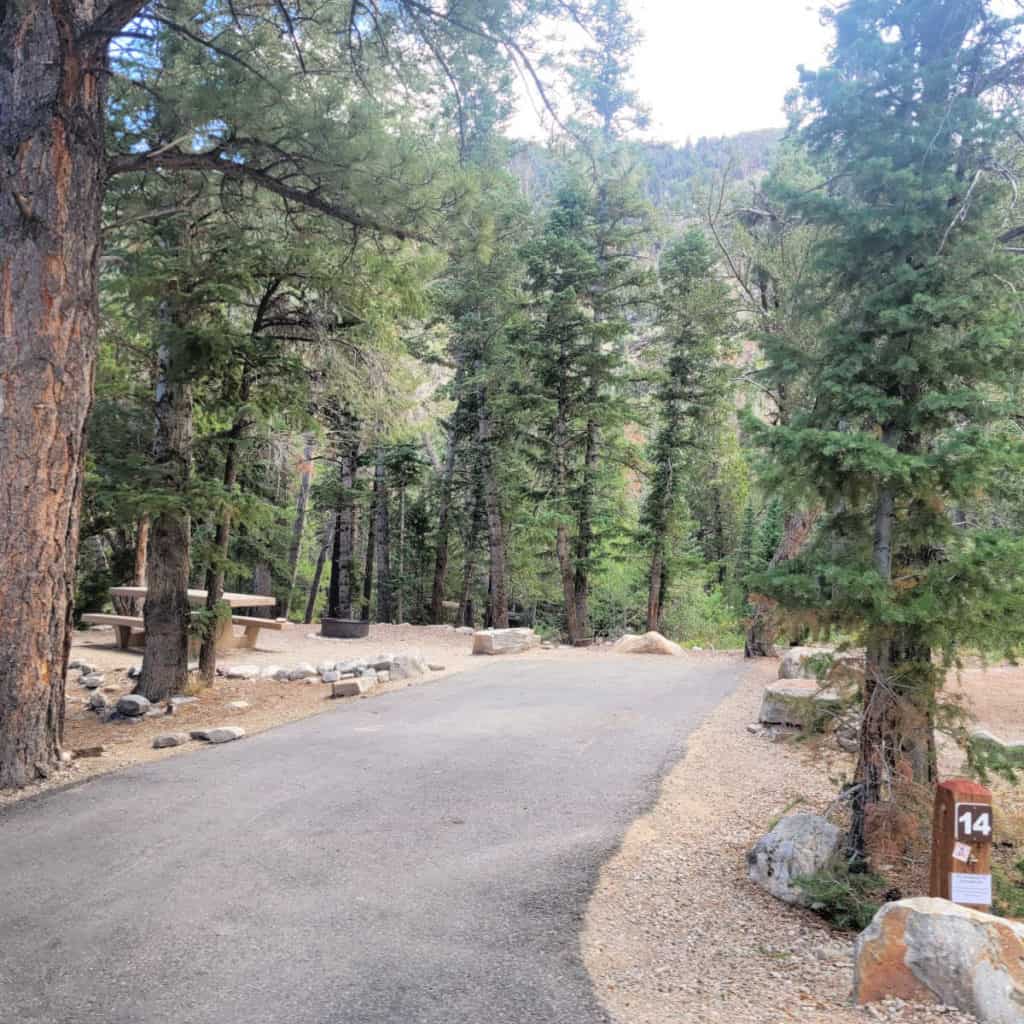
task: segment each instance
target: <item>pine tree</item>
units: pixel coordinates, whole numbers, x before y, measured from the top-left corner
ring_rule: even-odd
[[[1020,636],[1021,564],[1017,543],[1003,532],[959,526],[953,517],[1014,455],[999,428],[1004,396],[1021,366],[1021,317],[1001,274],[1006,257],[1000,250],[998,147],[1016,130],[1015,107],[993,102],[992,91],[1005,83],[1004,47],[1017,27],[974,0],[854,0],[831,15],[837,36],[828,67],[804,74],[792,116],[828,187],[793,197],[793,212],[826,229],[830,239],[816,251],[816,270],[832,298],[831,317],[805,373],[814,402],[765,435],[768,449],[780,467],[829,510],[810,553],[772,575],[769,592],[791,607],[815,609],[825,623],[838,622],[857,631],[867,650],[861,741],[853,803],[852,852],[869,853],[872,812],[905,770],[920,784],[935,779],[933,728],[943,670],[936,652],[951,656],[964,644],[1009,643]]]
[[[715,275],[713,254],[703,234],[695,228],[667,249],[661,258],[658,324],[662,333],[658,347],[665,349],[655,391],[659,425],[651,446],[652,477],[641,515],[644,545],[650,553],[647,619],[647,630],[660,630],[662,606],[669,578],[669,551],[685,488],[686,449],[699,445],[698,428],[721,401],[727,385],[722,358],[730,311],[726,287]]]

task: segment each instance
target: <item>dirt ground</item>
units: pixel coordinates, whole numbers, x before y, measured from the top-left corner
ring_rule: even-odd
[[[618,1024],[858,1024],[872,1020],[925,1024],[963,1024],[973,1019],[949,1010],[890,1003],[856,1009],[850,1006],[853,936],[834,931],[814,914],[785,906],[746,879],[746,853],[779,817],[798,809],[824,813],[833,802],[840,780],[852,771],[852,758],[832,746],[770,741],[747,730],[757,718],[763,686],[776,677],[776,662],[764,660],[747,669],[739,689],[717,709],[689,739],[686,756],[667,777],[656,805],[630,828],[618,853],[605,865],[587,914],[582,943],[584,958],[600,998]],[[990,707],[979,694],[978,707]]]

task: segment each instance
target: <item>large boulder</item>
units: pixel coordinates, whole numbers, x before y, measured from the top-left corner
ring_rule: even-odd
[[[388,667],[382,670],[389,672],[391,679],[400,680],[418,677],[426,673],[428,669],[424,660],[418,654],[401,654],[391,657]]]
[[[759,717],[760,723],[768,725],[810,726],[824,717],[838,713],[841,697],[833,690],[820,688],[815,682],[797,680],[777,683],[765,687]]]
[[[642,635],[625,634],[614,645],[612,649],[619,653],[630,654],[653,654],[675,656],[683,655],[683,649],[677,644],[669,640],[656,631],[650,631]]]
[[[855,949],[854,1001],[868,1004],[888,997],[947,1005],[973,1015],[982,1024],[1019,1024],[1024,1018],[1024,925],[966,908],[945,900],[921,897],[885,904],[858,939]]]
[[[517,653],[530,649],[538,645],[540,641],[531,628],[513,628],[511,629],[490,629],[473,632],[473,655],[493,655]]]
[[[780,661],[778,679],[817,679],[817,662],[824,656],[832,655],[832,650],[828,649],[796,646],[788,648],[783,655]]]
[[[128,717],[139,717],[145,715],[152,707],[148,699],[141,695],[135,694],[126,694],[117,700],[116,710],[120,715]]]
[[[842,843],[842,831],[819,815],[802,813],[786,816],[765,836],[760,839],[748,855],[748,874],[750,879],[779,899],[790,904],[807,905],[810,899],[794,883],[795,878],[813,874],[824,868],[839,851]]]

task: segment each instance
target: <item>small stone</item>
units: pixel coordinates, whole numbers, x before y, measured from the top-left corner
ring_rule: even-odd
[[[105,748],[102,744],[97,746],[78,748],[74,749],[72,753],[75,758],[88,758],[101,757],[105,752]]]
[[[146,697],[136,694],[126,694],[119,699],[116,706],[118,713],[129,718],[134,717],[142,716],[150,709],[151,705]]]
[[[169,702],[172,706],[177,707],[198,702],[199,698],[192,696],[174,696],[170,698]]]
[[[152,742],[153,749],[160,749],[179,746],[183,745],[189,741],[191,737],[186,733],[181,732],[177,733],[168,733],[157,735]]]
[[[378,675],[377,671],[368,667],[360,670],[357,676],[358,678],[369,681],[371,685],[378,681]]]
[[[274,678],[279,681],[286,681],[290,679],[291,670],[287,668],[279,668],[274,674]]]
[[[380,657],[376,660],[369,663],[369,667],[377,671],[391,671],[393,660],[391,656],[387,656],[385,657]]]
[[[88,689],[96,689],[104,684],[104,675],[97,673],[82,675],[79,681],[80,685]]]
[[[334,670],[329,670],[321,673],[321,678],[324,683],[332,683],[338,681],[340,677],[339,673]]]
[[[106,697],[101,690],[97,689],[91,692],[86,706],[94,710],[100,710],[108,707],[108,702]]]
[[[89,675],[97,672],[97,668],[92,664],[84,660],[76,660],[69,662],[68,669],[77,669],[83,675]]]
[[[135,679],[141,676],[142,671],[141,666],[136,665],[129,668],[127,674],[128,678]]]
[[[228,742],[242,738],[245,734],[245,730],[237,726],[222,726],[195,730],[190,733],[191,738],[203,740],[215,744]]]
[[[236,679],[247,679],[252,678],[258,675],[259,671],[257,665],[229,665],[224,667],[224,674],[227,678]]]
[[[276,665],[262,666],[259,671],[258,678],[265,679],[275,678],[282,670],[280,666]]]
[[[318,674],[314,666],[307,663],[300,663],[289,672],[288,678],[291,680],[300,680]]]
[[[446,667],[442,664],[434,663],[428,663],[428,669],[433,672],[437,672],[444,671]]]
[[[340,676],[350,675],[354,675],[362,668],[366,667],[365,662],[358,660],[343,662],[338,662],[335,667]]]
[[[373,687],[375,680],[371,681],[366,677],[359,677],[336,682],[332,684],[331,693],[331,698],[339,698],[359,696],[369,691]]]
[[[323,676],[327,673],[335,671],[335,663],[326,661],[316,665],[316,670],[319,675]]]
[[[249,702],[242,700],[229,701],[226,706],[234,710],[239,710],[239,711],[248,709],[252,706]]]

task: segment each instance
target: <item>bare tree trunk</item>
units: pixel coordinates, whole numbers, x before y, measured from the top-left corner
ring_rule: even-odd
[[[444,588],[448,562],[449,524],[457,446],[457,441],[453,416],[453,422],[448,431],[448,444],[439,498],[438,526],[431,601],[431,621],[436,624],[444,622]]]
[[[663,549],[661,539],[657,538],[652,555],[649,576],[649,590],[647,612],[647,631],[661,631],[662,602],[662,591],[664,575],[664,566]]]
[[[369,621],[373,584],[374,555],[376,544],[375,536],[377,515],[376,510],[378,495],[377,481],[375,477],[372,497],[369,512],[367,517],[365,558],[362,594],[362,601],[361,618],[365,621]]]
[[[597,423],[590,420],[587,424],[582,485],[579,494],[577,512],[577,532],[574,577],[574,588],[576,612],[576,627],[581,637],[589,635],[589,575],[593,541],[593,508],[595,496],[598,449]]]
[[[150,516],[146,514],[139,519],[137,531],[133,580],[133,585],[138,587],[145,586],[146,581],[150,527]],[[135,598],[133,602],[133,614],[137,616],[142,614],[144,603],[142,599]]]
[[[238,443],[248,425],[247,414],[245,406],[249,399],[251,386],[251,376],[247,365],[243,372],[239,396],[241,408],[234,420],[226,446],[223,479],[225,501],[216,528],[211,562],[207,569],[205,582],[207,593],[205,608],[209,621],[203,635],[199,658],[199,671],[207,685],[213,685],[216,668],[216,642],[218,631],[215,619],[220,614],[231,614],[218,607],[223,597],[226,565],[229,551],[231,523],[231,493],[234,489],[237,477]]]
[[[493,434],[486,394],[482,390],[478,396],[478,439],[480,447],[480,468],[488,534],[491,585],[489,591],[488,623],[495,628],[508,628],[509,621],[505,540],[499,493],[493,458]]]
[[[399,534],[398,561],[396,585],[395,612],[396,621],[400,623],[404,622],[405,558],[406,499],[406,487],[404,481],[399,487]]]
[[[283,614],[287,619],[290,609],[293,591],[295,587],[299,556],[304,532],[313,471],[314,437],[310,433],[305,440],[302,462],[300,464],[300,482],[288,559],[289,579],[288,591]]]
[[[376,519],[375,538],[377,550],[377,622],[391,622],[393,618],[390,539],[389,497],[382,449],[378,449],[374,486],[376,493]]]
[[[184,690],[187,683],[190,609],[187,593],[190,567],[190,518],[178,504],[186,492],[191,473],[192,415],[192,397],[190,383],[173,367],[170,346],[162,345],[159,352],[156,397],[157,425],[152,459],[158,471],[161,490],[175,499],[154,518],[151,528],[147,574],[147,593],[144,609],[145,647],[142,671],[135,690],[152,701],[163,700]],[[179,304],[174,314],[176,322],[184,317]]]
[[[352,618],[352,608],[356,582],[355,577],[355,543],[356,509],[353,495],[358,465],[358,438],[341,455],[340,479],[341,493],[335,517],[337,525],[334,535],[328,602],[328,618]]]
[[[81,496],[84,428],[91,404],[96,345],[100,217],[104,178],[104,95],[106,38],[89,30],[94,4],[81,0],[55,4],[28,0],[0,5],[0,253],[0,524],[0,623],[0,788],[23,786],[58,765],[64,720],[64,677],[68,655]]]
[[[308,624],[312,623],[317,598],[319,593],[323,570],[328,551],[332,546],[337,527],[337,513],[329,515],[326,522],[315,569],[308,596],[303,623]]]

